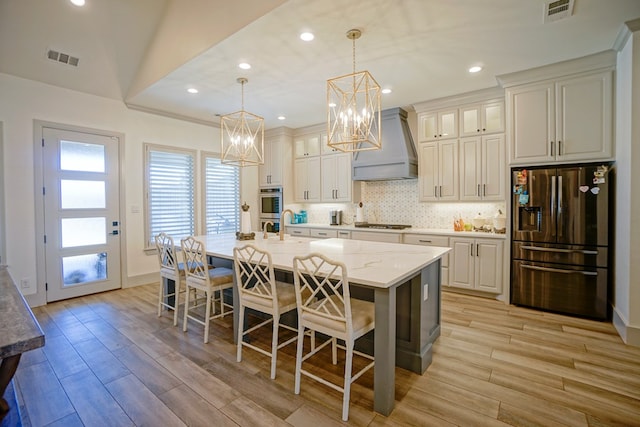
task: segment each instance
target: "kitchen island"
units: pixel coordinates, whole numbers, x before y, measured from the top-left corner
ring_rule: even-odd
[[[0,267],[0,398],[0,422],[9,412],[10,408],[8,402],[4,400],[3,396],[17,369],[22,353],[44,346],[44,334],[29,307],[5,267]]]
[[[394,407],[395,387],[395,365],[422,374],[431,363],[433,343],[440,334],[440,260],[450,249],[444,248],[332,238],[328,239],[316,239],[287,236],[283,241],[273,234],[267,240],[256,234],[256,240],[238,241],[233,234],[220,234],[195,237],[205,243],[207,254],[215,265],[231,265],[233,258],[233,248],[250,243],[271,253],[274,269],[285,272],[291,272],[293,268],[293,256],[315,252],[344,263],[347,268],[348,280],[354,289],[351,295],[371,299],[375,304],[375,327],[372,347],[375,358],[374,375],[374,410],[384,415],[390,414]],[[234,309],[234,337],[237,337],[238,310]],[[234,307],[238,300],[237,287],[234,287]]]

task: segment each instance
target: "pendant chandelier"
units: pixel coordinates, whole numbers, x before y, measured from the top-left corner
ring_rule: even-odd
[[[353,44],[353,73],[327,80],[328,145],[344,152],[354,152],[381,149],[381,96],[380,87],[368,71],[356,72],[355,59],[355,40],[361,36],[361,30],[353,29],[347,32],[347,38],[351,39]]]
[[[264,118],[245,111],[244,108],[244,85],[248,80],[242,77],[237,79],[237,82],[241,84],[242,90],[242,106],[241,110],[233,113],[221,116],[220,122],[221,132],[221,163],[233,165],[242,167],[259,165],[264,163]]]

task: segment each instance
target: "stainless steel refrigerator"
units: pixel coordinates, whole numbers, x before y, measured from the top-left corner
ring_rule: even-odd
[[[610,163],[600,163],[555,167],[512,168],[512,250],[511,273],[511,303],[572,315],[600,319],[609,318],[608,303],[610,282],[613,228],[610,221],[613,217],[613,174]]]

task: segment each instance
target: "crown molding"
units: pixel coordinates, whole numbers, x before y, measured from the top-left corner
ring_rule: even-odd
[[[215,122],[174,113],[162,110],[125,102],[125,104],[129,109],[143,112],[156,115],[170,118],[178,120],[185,121],[216,128],[220,128],[219,123]]]

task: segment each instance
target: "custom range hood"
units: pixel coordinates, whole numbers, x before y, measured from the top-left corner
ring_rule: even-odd
[[[407,120],[407,112],[400,108],[396,108],[381,111],[381,138],[382,148],[378,150],[362,151],[354,153],[352,164],[352,180],[357,181],[393,180],[406,179],[416,179],[418,175],[418,167],[417,154]]]

